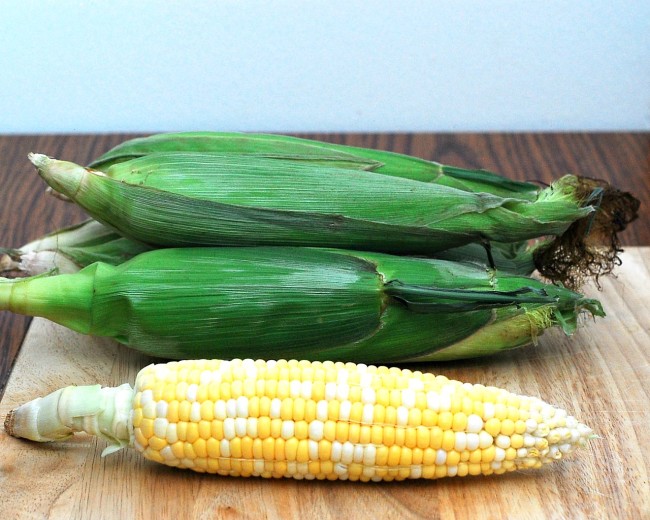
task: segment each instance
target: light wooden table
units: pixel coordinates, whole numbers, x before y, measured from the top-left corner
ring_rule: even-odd
[[[473,477],[377,484],[232,478],[197,474],[147,462],[131,449],[103,458],[99,457],[106,442],[83,435],[61,445],[44,445],[18,440],[0,432],[0,518],[108,519],[113,518],[262,518],[339,519],[343,518],[538,519],[650,519],[650,495],[648,485],[650,473],[650,314],[650,247],[628,249],[617,278],[604,279],[601,292],[589,288],[589,295],[600,298],[608,314],[607,318],[587,322],[569,339],[556,329],[541,336],[538,344],[493,357],[469,362],[417,366],[465,381],[501,386],[522,394],[535,395],[566,409],[593,428],[600,437],[569,458],[539,470],[492,477]],[[80,335],[38,318],[27,335],[0,405],[1,418],[15,406],[68,384],[100,384],[111,386],[133,381],[138,369],[152,361],[112,342]]]
[[[650,244],[646,206],[642,218],[625,236],[628,245],[617,278],[602,279],[602,292],[588,287],[589,296],[600,298],[608,314],[606,318],[586,321],[571,339],[554,330],[543,335],[537,345],[478,360],[453,363],[420,365],[418,369],[439,372],[463,381],[502,386],[516,392],[538,396],[570,411],[601,435],[568,459],[535,472],[519,472],[499,477],[477,477],[375,484],[226,478],[196,474],[153,464],[126,450],[101,459],[104,442],[84,436],[58,446],[34,444],[0,435],[0,518],[42,518],[398,518],[627,519],[650,518],[650,439],[647,432],[650,418],[650,247],[635,247]],[[518,177],[543,177],[583,166],[594,176],[613,175],[619,186],[632,190],[647,203],[649,181],[644,171],[648,140],[646,135],[582,136],[329,136],[330,140],[387,147],[457,164],[488,167]],[[0,418],[20,403],[72,383],[113,385],[132,381],[138,369],[151,361],[109,341],[84,337],[40,319],[33,320],[25,337],[27,321],[6,314],[2,319],[0,374],[7,385],[0,406]],[[54,227],[82,218],[74,208],[41,196],[39,181],[23,163],[26,150],[35,150],[83,162],[122,140],[124,136],[0,138],[0,149],[11,152],[0,157],[5,199],[0,206],[2,243],[15,246]]]

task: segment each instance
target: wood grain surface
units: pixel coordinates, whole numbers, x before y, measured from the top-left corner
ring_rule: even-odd
[[[6,518],[243,518],[650,518],[649,467],[649,387],[648,256],[650,242],[650,134],[459,134],[303,135],[328,141],[393,150],[459,166],[488,168],[515,179],[547,182],[567,172],[603,178],[642,199],[640,218],[621,237],[626,250],[618,277],[604,280],[602,292],[590,291],[604,303],[608,317],[585,325],[572,339],[555,331],[545,334],[537,346],[477,361],[420,366],[466,381],[499,385],[518,392],[536,395],[568,409],[596,429],[601,436],[589,449],[536,475],[525,471],[499,478],[477,478],[375,485],[211,478],[157,466],[125,451],[101,460],[101,442],[82,437],[62,446],[36,446],[0,435],[0,511]],[[0,396],[9,382],[0,409],[1,418],[11,406],[62,385],[95,382],[111,384],[132,380],[135,373],[148,360],[110,342],[80,336],[41,320],[35,320],[25,340],[29,319],[0,312]],[[55,229],[86,218],[80,209],[45,194],[45,186],[25,157],[31,150],[84,164],[132,135],[51,136],[0,136],[0,247],[15,247]],[[21,358],[10,372],[23,342]]]
[[[368,484],[364,483],[250,479],[202,475],[170,468],[142,459],[133,449],[100,458],[105,442],[82,434],[63,444],[41,444],[15,439],[0,432],[0,517],[16,519],[208,518],[295,519],[518,519],[631,520],[650,518],[648,479],[650,471],[650,439],[646,433],[650,422],[650,316],[647,312],[650,302],[650,247],[630,249],[625,253],[619,277],[603,280],[602,292],[588,287],[589,296],[600,298],[609,315],[604,319],[586,321],[573,337],[568,338],[556,329],[543,334],[538,344],[484,359],[456,363],[416,365],[419,370],[438,372],[463,381],[502,386],[518,393],[538,396],[566,409],[593,428],[600,437],[566,459],[536,471],[521,471],[502,476],[453,478],[439,480]],[[30,329],[0,405],[0,418],[15,406],[69,384],[100,384],[111,386],[133,381],[139,368],[153,361],[109,341],[83,336],[38,318]]]

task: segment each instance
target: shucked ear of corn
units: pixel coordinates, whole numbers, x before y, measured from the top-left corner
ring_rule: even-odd
[[[106,174],[40,155],[31,156],[41,175],[52,188],[74,200],[96,219],[115,228],[123,235],[157,246],[262,245],[293,245],[349,248],[397,253],[431,255],[440,251],[478,241],[516,242],[546,235],[557,235],[566,241],[565,231],[573,224],[594,215],[597,192],[583,193],[576,177],[566,176],[542,192],[534,202],[498,197],[490,194],[465,192],[447,187],[373,173],[259,157],[190,153],[159,153],[113,165]],[[563,281],[563,259],[548,255],[548,264],[540,267],[557,275],[551,279]]]
[[[547,328],[558,324],[568,335],[574,331],[581,310],[601,317],[603,313],[599,303],[558,286],[547,285],[533,279],[500,273],[497,278],[482,268],[438,260],[390,256],[383,254],[309,248],[258,247],[254,248],[182,248],[162,249],[143,253],[119,266],[96,263],[75,274],[47,276],[9,280],[0,278],[0,310],[44,317],[82,333],[110,337],[146,354],[173,359],[245,356],[265,358],[292,357],[371,362],[417,361],[474,357],[528,344]]]
[[[58,230],[28,243],[17,249],[0,248],[0,275],[23,275],[31,276],[52,271],[62,274],[77,272],[88,265],[99,261],[116,265],[152,248],[140,242],[125,238],[97,221],[91,219],[81,223]],[[497,269],[515,274],[528,275],[534,272],[533,249],[522,244],[508,244],[492,243],[491,254],[494,265]],[[482,244],[469,244],[435,254],[436,258],[490,267],[485,248]]]
[[[68,387],[28,403],[9,413],[4,423],[8,434],[42,442],[64,440],[79,431],[102,437],[110,443],[103,455],[131,446],[151,460],[175,467],[229,476],[372,481],[498,474],[541,466],[562,459],[594,437],[591,429],[563,411],[537,398],[518,395],[494,387],[466,384],[431,374],[393,368],[327,362],[239,360],[203,360],[174,362],[146,367],[137,376],[134,390],[128,383],[113,389],[96,386]]]
[[[288,136],[263,134],[211,132],[183,132],[159,134],[128,140],[115,147],[90,163],[89,167],[106,172],[112,165],[154,153],[165,152],[194,152],[245,155],[301,161],[336,166],[360,168],[387,175],[448,186],[467,191],[491,193],[498,196],[534,200],[540,188],[533,183],[514,181],[485,170],[472,170],[445,165],[415,157],[382,150],[342,145]]]
[[[81,223],[58,230],[26,244],[17,249],[0,248],[0,274],[15,273],[33,275],[54,271],[62,274],[75,272],[97,261],[117,265],[151,248],[141,243],[124,237],[95,220],[90,219]]]

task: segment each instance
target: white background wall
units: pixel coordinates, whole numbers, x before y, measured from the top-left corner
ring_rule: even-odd
[[[640,130],[650,130],[650,1],[624,1],[404,1],[203,1],[115,0],[111,2],[59,0],[0,0],[0,133],[150,131],[182,130],[335,131]]]

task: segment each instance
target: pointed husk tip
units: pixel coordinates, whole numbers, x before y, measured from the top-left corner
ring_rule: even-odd
[[[48,165],[51,160],[47,155],[32,152],[28,154],[28,158],[33,165],[39,169],[43,169]]]

